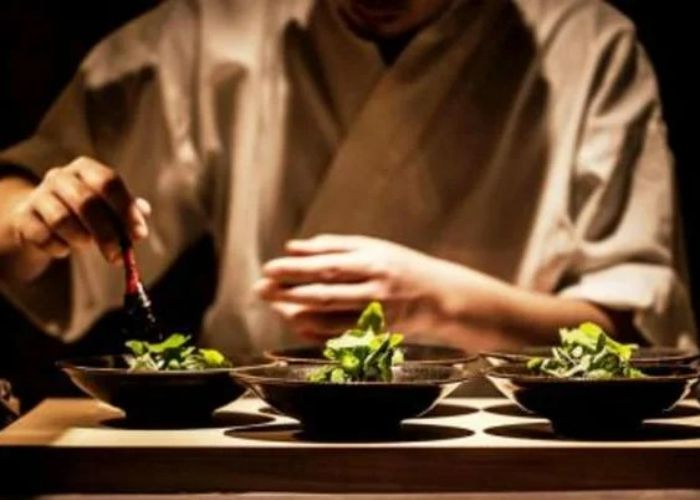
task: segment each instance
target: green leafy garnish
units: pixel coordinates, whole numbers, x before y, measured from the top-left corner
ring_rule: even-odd
[[[632,353],[639,347],[634,344],[623,344],[611,339],[601,327],[591,322],[586,322],[573,329],[560,328],[561,346],[552,348],[552,357],[546,358],[537,357],[528,361],[527,367],[535,373],[562,378],[608,379],[614,377],[635,378],[644,377],[643,372],[631,366]]]
[[[403,335],[386,331],[384,315],[381,304],[373,301],[362,313],[355,328],[346,331],[341,336],[327,340],[324,356],[334,363],[315,370],[309,374],[308,379],[313,382],[326,382],[341,383],[363,381],[392,381],[392,366],[403,362],[403,352],[397,347],[403,341]]]
[[[227,368],[232,366],[229,360],[218,351],[213,349],[206,349],[188,345],[191,337],[178,333],[174,333],[160,343],[153,343],[137,340],[128,340],[125,345],[132,352],[125,357],[131,371],[158,371],[181,370],[195,371],[216,368]]]

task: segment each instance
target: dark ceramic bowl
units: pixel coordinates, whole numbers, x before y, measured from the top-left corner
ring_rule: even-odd
[[[697,360],[700,356],[699,354],[689,351],[671,347],[659,347],[642,347],[635,351],[632,358],[636,366],[663,365],[690,364]],[[508,363],[524,363],[533,357],[551,357],[551,352],[552,346],[534,346],[517,350],[489,351],[480,353],[480,356],[485,359],[493,366],[499,366]]]
[[[57,364],[71,379],[80,388],[89,395],[124,411],[128,420],[147,423],[169,423],[206,421],[210,419],[214,410],[236,399],[245,392],[245,388],[229,376],[230,369],[216,369],[197,371],[172,371],[156,372],[130,371],[122,355],[84,358],[62,361]]]
[[[406,362],[416,365],[463,365],[475,361],[479,356],[470,354],[458,348],[440,345],[420,344],[413,344],[409,343],[401,345]],[[319,345],[303,346],[265,352],[264,356],[270,360],[296,364],[326,364],[330,363],[323,355],[324,347]]]
[[[470,373],[458,366],[429,366],[406,363],[394,368],[394,381],[388,382],[315,383],[307,380],[309,373],[319,368],[319,364],[283,364],[235,369],[231,373],[234,378],[250,387],[268,404],[279,412],[300,421],[306,433],[340,435],[361,435],[382,434],[398,430],[401,420],[419,416],[427,412],[463,382],[470,378]]]
[[[700,378],[700,370],[682,365],[661,365],[642,367],[646,377],[640,378],[616,378],[605,380],[591,380],[576,378],[562,379],[544,375],[534,375],[524,364],[509,364],[490,368],[486,372],[487,378],[507,397],[523,409],[550,420],[555,432],[561,435],[576,437],[613,437],[622,436],[638,430],[643,420],[657,416],[672,408],[691,391],[692,385]]]

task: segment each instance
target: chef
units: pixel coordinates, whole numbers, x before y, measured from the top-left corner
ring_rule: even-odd
[[[106,311],[120,306],[122,289],[115,218],[137,242],[137,256],[147,283],[154,283],[185,248],[206,232],[214,236],[220,285],[205,317],[200,343],[243,354],[338,333],[374,298],[385,303],[393,327],[414,339],[445,342],[474,350],[554,341],[558,327],[591,320],[622,339],[639,337],[651,343],[689,347],[696,343],[676,231],[672,169],[654,74],[628,19],[596,0],[321,0],[170,0],[106,38],[88,56],[31,138],[3,152],[0,186],[0,264],[2,291],[44,330],[68,342],[76,340]]]

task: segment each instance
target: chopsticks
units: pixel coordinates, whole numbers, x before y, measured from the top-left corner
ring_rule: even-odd
[[[151,301],[141,280],[131,240],[124,231],[120,229],[120,244],[125,275],[125,290],[123,307],[124,315],[124,331],[130,336],[146,340],[163,341],[163,332],[153,312]]]

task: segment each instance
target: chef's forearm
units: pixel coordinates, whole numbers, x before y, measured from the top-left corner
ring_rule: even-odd
[[[612,335],[619,334],[620,321],[611,312],[600,306],[583,300],[569,299],[526,290],[455,264],[449,263],[443,270],[446,284],[440,308],[445,322],[443,330],[454,340],[463,330],[465,339],[478,331],[480,336],[487,337],[493,346],[518,346],[530,344],[550,344],[557,341],[557,333],[560,327],[576,325],[588,320],[597,323]]]
[[[587,321],[596,323],[613,336],[617,335],[616,324],[606,310],[598,305],[582,300],[563,298],[552,295],[529,291],[506,285],[506,289],[498,299],[502,312],[500,322],[497,326],[505,336],[511,338],[514,343],[533,344],[550,344],[558,341],[557,333],[561,327],[571,327]]]

